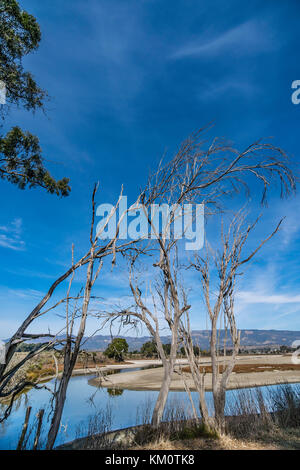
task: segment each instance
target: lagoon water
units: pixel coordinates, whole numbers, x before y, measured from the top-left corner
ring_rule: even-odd
[[[107,388],[97,388],[88,384],[93,375],[73,377],[70,381],[62,421],[62,426],[56,441],[56,446],[77,438],[79,426],[87,427],[90,417],[109,408],[112,414],[112,430],[133,426],[141,423],[141,414],[147,407],[151,410],[154,405],[158,391],[137,391],[129,390],[119,391],[120,394],[115,394]],[[19,397],[10,416],[4,423],[0,424],[0,450],[12,450],[16,448],[24,420],[26,408],[32,406],[31,422],[39,410],[43,407],[47,412],[50,408],[51,395],[49,391],[32,389]],[[169,404],[183,402],[185,406],[191,408],[186,392],[170,392],[168,400]],[[232,400],[237,391],[227,391],[227,401]],[[207,400],[212,411],[212,393],[207,391]],[[265,394],[278,386],[260,387]],[[198,398],[196,392],[192,392],[194,403],[198,408]],[[46,384],[49,388],[53,388],[55,381],[51,381]]]

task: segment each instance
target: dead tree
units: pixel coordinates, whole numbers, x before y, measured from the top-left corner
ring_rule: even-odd
[[[42,352],[52,348],[59,343],[57,336],[64,334],[64,329],[54,335],[49,333],[32,334],[28,334],[27,330],[36,320],[64,304],[69,303],[71,299],[76,299],[68,296],[58,301],[53,305],[49,304],[57,288],[65,281],[74,275],[76,271],[86,266],[89,272],[93,272],[94,263],[98,262],[101,267],[103,262],[110,255],[113,264],[115,264],[117,254],[134,244],[135,240],[118,242],[118,235],[120,227],[120,223],[124,214],[122,214],[116,228],[115,236],[109,240],[101,240],[100,233],[97,234],[94,239],[90,235],[90,248],[85,255],[76,262],[72,256],[72,266],[53,283],[47,293],[39,303],[25,319],[22,324],[6,345],[5,358],[5,362],[0,365],[0,398],[8,399],[9,403],[0,417],[0,422],[4,421],[10,415],[15,399],[26,387],[45,388],[45,385],[40,385],[34,382],[18,378],[17,373],[29,360],[33,359]],[[21,360],[14,363],[13,359],[17,346],[28,340],[41,339],[48,339],[41,345],[39,344]],[[120,197],[116,204],[112,209],[102,230],[103,232],[111,217],[115,214],[122,196],[122,191]],[[93,192],[92,207],[93,214],[92,223],[92,229],[94,229],[95,205],[95,198],[97,187],[96,185]],[[88,303],[90,298],[86,290],[83,297],[84,302]]]
[[[220,138],[214,138],[210,143],[204,136],[207,129],[203,128],[193,134],[181,144],[180,148],[171,161],[164,164],[162,159],[158,167],[150,177],[141,201],[146,200],[148,204],[155,203],[165,203],[180,204],[189,202],[202,203],[215,207],[224,205],[226,196],[233,195],[245,190],[247,198],[251,190],[252,183],[257,182],[262,184],[261,203],[266,204],[268,191],[274,184],[279,183],[281,198],[296,192],[296,178],[288,158],[284,150],[274,145],[268,141],[258,140],[251,144],[243,150],[239,150],[233,147],[232,144]]]
[[[278,176],[281,183],[281,195],[295,190],[295,179],[292,172],[285,163],[286,156],[282,150],[273,146],[268,143],[256,142],[248,147],[245,151],[239,152],[223,143],[219,139],[215,139],[207,149],[203,151],[203,142],[199,141],[199,134],[196,134],[182,144],[181,148],[169,165],[158,169],[157,173],[150,178],[145,193],[148,201],[172,204],[172,208],[162,233],[156,233],[156,242],[159,253],[159,261],[155,263],[154,267],[159,269],[161,276],[160,287],[155,290],[162,306],[163,318],[168,324],[171,335],[171,349],[170,360],[166,359],[161,351],[157,315],[151,315],[142,301],[139,288],[130,285],[137,307],[143,314],[145,324],[145,311],[154,322],[156,326],[154,333],[146,324],[156,343],[164,368],[164,374],[162,386],[153,413],[152,424],[157,426],[161,420],[174,370],[178,346],[178,333],[184,315],[188,317],[190,307],[183,289],[178,281],[179,269],[177,255],[177,247],[178,241],[174,238],[168,241],[168,234],[178,215],[178,208],[186,203],[204,203],[214,211],[219,204],[219,200],[227,194],[239,190],[242,184],[248,191],[250,186],[244,181],[246,175],[253,176],[263,183],[262,203],[266,201],[267,191],[274,176]],[[195,369],[194,353],[190,358],[195,380],[198,384],[200,400],[200,410],[203,417],[208,423],[208,413],[203,389],[204,379]],[[227,302],[230,289],[224,297],[224,307],[228,313],[232,335],[234,334],[234,322],[230,312],[231,301]],[[148,217],[149,226],[153,229],[153,221]],[[224,381],[229,369],[224,373]],[[189,355],[189,348],[185,351]],[[221,154],[223,159],[218,160]]]
[[[189,312],[186,312],[182,318],[180,322],[179,329],[179,335],[180,341],[183,346],[189,365],[191,374],[194,382],[195,387],[198,393],[199,401],[199,409],[202,423],[208,431],[211,427],[211,421],[205,395],[205,367],[200,365],[200,357],[197,357],[195,353],[193,340],[191,327],[190,322]]]
[[[150,287],[153,306],[152,309],[142,297],[141,288],[133,274],[133,270],[137,256],[141,258],[150,253],[142,245],[130,261],[129,274],[130,288],[135,302],[136,312],[129,308],[108,313],[109,318],[136,318],[145,324],[155,342],[164,367],[164,378],[151,422],[157,427],[161,421],[174,369],[178,344],[178,330],[183,316],[189,309],[186,299],[180,295],[180,287],[177,276],[178,272],[177,257],[177,239],[167,236],[180,211],[181,206],[186,203],[197,203],[206,204],[213,214],[223,202],[226,195],[237,193],[243,188],[249,191],[250,184],[248,180],[253,177],[263,184],[262,202],[266,201],[267,192],[276,175],[281,185],[281,195],[287,195],[295,190],[296,185],[294,176],[286,161],[286,155],[282,150],[262,141],[257,141],[241,152],[238,151],[220,139],[215,139],[208,145],[201,140],[202,130],[185,140],[174,158],[167,165],[160,164],[158,169],[150,178],[140,199],[141,205],[140,209],[144,210],[149,227],[153,231],[153,222],[147,211],[151,204],[167,204],[172,207],[163,230],[156,235],[149,249],[156,253],[158,258],[153,265],[159,273],[160,282],[156,286],[156,296],[160,304],[161,316],[169,327],[171,336],[171,351],[170,358],[166,357],[161,344],[158,309],[153,292]],[[208,414],[203,405],[202,414]]]
[[[154,409],[152,417],[152,425],[157,427],[161,422],[167,399],[176,362],[178,346],[178,332],[180,320],[182,316],[191,307],[186,303],[186,298],[182,298],[180,294],[180,283],[177,274],[177,265],[176,254],[172,250],[172,244],[166,242],[166,240],[159,240],[163,243],[160,252],[160,258],[155,267],[161,271],[155,286],[154,292],[150,284],[149,288],[151,295],[152,307],[149,306],[142,296],[141,291],[137,284],[133,282],[132,272],[130,275],[130,285],[131,289],[139,315],[139,319],[146,325],[156,344],[159,355],[162,361],[164,371],[162,384]],[[160,338],[162,321],[166,323],[170,332],[171,338],[170,356],[166,355]]]
[[[89,262],[87,266],[86,282],[82,301],[82,305],[79,310],[76,303],[70,319],[69,316],[69,299],[73,278],[71,277],[67,294],[66,309],[66,337],[64,349],[64,363],[62,375],[59,382],[59,387],[54,393],[54,400],[55,404],[47,441],[47,448],[48,450],[53,448],[60,426],[68,385],[74,369],[80,350],[85,331],[88,312],[91,296],[92,289],[98,277],[104,262],[98,260],[99,264],[96,272],[94,272],[95,266],[98,241],[98,234],[94,235],[95,211],[95,199],[96,189],[95,187],[92,202],[93,210],[90,237],[90,241],[91,245]],[[80,323],[76,336],[74,338],[74,332],[75,322],[79,317]]]
[[[32,408],[27,406],[25,418],[21,434],[16,450],[23,450],[23,446],[24,442],[28,427],[29,420]]]
[[[212,385],[215,415],[213,425],[216,431],[221,434],[225,432],[225,395],[229,379],[236,363],[240,345],[240,333],[237,328],[234,304],[234,298],[237,277],[242,275],[240,268],[252,260],[261,248],[277,233],[282,222],[281,220],[273,232],[245,257],[244,253],[249,236],[256,226],[259,218],[252,224],[246,225],[245,216],[240,212],[233,219],[229,226],[227,234],[222,227],[221,240],[221,249],[212,255],[210,247],[206,246],[206,254],[204,258],[197,255],[192,266],[200,274],[203,294],[210,324],[210,349],[212,369]],[[200,403],[205,405],[203,398],[204,388],[204,373],[195,371],[195,361],[192,356],[191,365],[191,369],[200,398]],[[220,360],[220,331],[223,327],[225,332],[223,364]],[[218,281],[218,285],[211,280],[213,270],[210,261],[213,255],[214,260],[215,274]],[[181,331],[191,342],[191,333],[181,325]],[[227,338],[230,342],[232,349],[231,355],[227,356],[226,349]],[[193,355],[188,347],[189,358]]]
[[[97,189],[95,186],[92,201],[92,218],[90,234],[90,256],[87,268],[85,287],[83,296],[78,296],[77,299],[83,303],[79,306],[77,301],[70,316],[69,307],[69,300],[73,277],[71,277],[67,293],[66,304],[66,337],[64,349],[64,362],[63,369],[58,388],[54,393],[54,409],[48,436],[46,449],[51,450],[53,447],[60,427],[61,419],[66,398],[67,388],[80,352],[85,332],[91,298],[92,289],[101,271],[103,264],[103,260],[98,257],[100,235],[108,223],[110,218],[118,208],[120,199],[109,215],[102,230],[94,235],[95,215],[95,197]],[[117,239],[119,231],[120,223],[124,214],[122,214],[116,229],[112,243],[113,256],[112,263],[115,263],[116,251],[124,253],[128,247],[127,242],[117,246]],[[75,325],[76,321],[80,323],[76,335],[75,332]],[[95,263],[99,263],[97,269],[95,269]]]
[[[33,450],[37,450],[39,445],[40,437],[42,428],[44,413],[45,412],[44,409],[40,409],[42,410],[39,410],[37,418],[37,426],[36,433],[33,445]]]
[[[171,213],[170,222],[174,220],[176,209],[179,205],[189,202],[205,203],[209,207],[215,207],[224,196],[238,191],[243,187],[250,187],[245,177],[252,176],[263,185],[262,201],[266,200],[267,191],[276,176],[280,182],[282,195],[295,191],[295,179],[282,150],[267,143],[259,141],[240,152],[218,139],[205,147],[205,142],[201,140],[202,135],[200,131],[185,141],[171,162],[165,165],[161,164],[138,199],[136,205],[141,204],[148,208],[152,203],[169,203],[175,207]],[[90,248],[87,253],[76,262],[52,284],[44,297],[26,318],[6,345],[5,363],[0,365],[0,398],[10,397],[10,403],[0,420],[5,420],[11,411],[15,397],[28,386],[39,386],[27,381],[13,381],[17,373],[24,364],[54,343],[55,337],[43,346],[39,346],[16,365],[12,365],[12,360],[18,345],[29,339],[38,339],[49,335],[48,333],[28,334],[28,329],[38,318],[50,311],[49,303],[58,287],[79,269],[86,266],[88,271],[87,277],[92,283],[94,262],[101,262],[110,255],[114,264],[116,255],[136,243],[137,239],[117,244],[119,225],[114,239],[94,245],[95,239],[91,240]],[[162,232],[155,241],[155,249],[159,255],[155,265],[161,276],[161,286],[157,293],[163,307],[163,316],[172,331],[172,354],[165,362],[166,379],[156,407],[153,422],[157,425],[161,419],[175,361],[178,336],[178,325],[183,314],[188,310],[189,306],[180,300],[179,287],[173,265],[175,259],[176,241],[169,241]],[[133,298],[140,314],[146,311],[140,295],[132,283]],[[88,283],[83,298],[82,319],[84,328],[90,295]],[[73,361],[70,354],[64,369],[67,378]],[[159,347],[159,328],[154,328],[153,332]],[[56,305],[68,302],[68,298],[59,301]],[[65,395],[61,387],[61,398]],[[53,430],[58,425],[53,422]],[[58,409],[60,415],[61,409],[59,404]],[[52,436],[49,445],[54,441]],[[81,332],[78,338],[80,343]],[[117,209],[118,203],[113,210]]]
[[[68,385],[77,361],[81,349],[82,341],[84,337],[92,289],[97,279],[103,264],[100,262],[96,272],[94,272],[94,265],[96,261],[92,256],[87,269],[87,277],[84,292],[83,299],[79,296],[71,315],[69,311],[69,303],[67,300],[66,309],[66,337],[64,341],[63,352],[63,370],[58,381],[58,388],[53,391],[54,407],[50,427],[48,434],[47,445],[48,450],[53,448],[60,427],[61,419],[65,403]],[[78,332],[75,331],[76,322],[79,322]],[[73,282],[71,279],[69,288]]]

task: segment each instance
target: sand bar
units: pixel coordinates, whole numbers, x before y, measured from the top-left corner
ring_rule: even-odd
[[[88,384],[99,387],[116,388],[132,390],[159,390],[163,379],[163,368],[156,368],[143,370],[119,373],[100,378],[92,378]],[[229,381],[228,389],[233,389],[287,383],[296,383],[300,382],[300,371],[287,370],[285,371],[275,370],[270,371],[245,373],[233,373]],[[275,364],[291,364],[291,356],[278,355],[274,356],[261,356],[241,356],[237,359],[239,363],[256,364],[269,364],[273,366]],[[180,391],[185,390],[183,380],[179,372],[180,368],[177,364],[170,389],[174,391]],[[194,384],[190,374],[184,374],[186,382],[191,390],[195,390]],[[211,390],[211,374],[207,373],[205,377],[205,386],[206,390]],[[141,361],[133,361],[136,363],[128,367],[145,367]],[[203,364],[210,364],[210,358],[205,358],[200,362]],[[151,364],[149,360],[146,365],[157,365],[161,362],[157,360],[155,364]],[[180,360],[181,365],[186,364],[186,360]],[[121,367],[115,366],[116,370]]]

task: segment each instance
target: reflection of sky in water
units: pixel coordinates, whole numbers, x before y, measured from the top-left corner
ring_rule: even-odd
[[[109,406],[112,412],[112,430],[132,426],[141,423],[141,415],[143,415],[145,409],[150,403],[150,411],[152,408],[158,395],[158,391],[140,391],[124,390],[121,395],[114,395],[106,389],[98,389],[88,384],[88,382],[93,376],[78,376],[71,379],[68,390],[67,398],[64,410],[62,423],[67,430],[62,429],[58,436],[56,444],[60,444],[64,442],[72,440],[77,437],[76,433],[80,424],[87,425],[89,416],[93,415],[104,410]],[[44,408],[49,411],[51,396],[47,390],[31,390],[26,395],[24,394],[17,400],[10,418],[0,426],[0,449],[15,449],[17,444],[18,440],[24,420],[26,407],[32,405],[31,422],[40,408]],[[181,402],[191,409],[189,400],[185,392],[170,392],[168,400],[169,407],[175,406],[176,403]],[[230,402],[237,392],[234,391],[227,391],[227,402]],[[211,392],[207,392],[207,397],[209,405],[210,411],[212,411],[212,396]],[[269,390],[276,389],[277,385],[270,387],[261,387],[262,391],[266,394]],[[191,392],[197,409],[198,405],[198,396],[196,392]],[[46,385],[53,387],[53,381]]]

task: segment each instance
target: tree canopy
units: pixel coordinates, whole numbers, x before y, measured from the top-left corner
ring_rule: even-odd
[[[108,358],[112,358],[119,362],[121,362],[124,360],[124,356],[128,351],[129,346],[126,340],[122,338],[114,338],[107,348],[104,353]]]
[[[150,341],[143,344],[140,351],[143,356],[148,357],[157,357],[158,354],[157,347],[154,341]]]
[[[24,131],[18,126],[14,127],[5,134],[1,131],[5,117],[12,105],[21,106],[30,111],[35,111],[43,108],[48,95],[36,82],[32,74],[23,68],[22,58],[38,49],[41,38],[41,33],[39,25],[34,17],[21,9],[16,0],[0,0],[0,81],[5,85],[6,95],[6,104],[0,105],[0,114],[2,121],[0,125],[0,177],[16,185],[20,188],[40,186],[48,192],[67,197],[70,191],[69,178],[64,178],[58,181],[54,179],[44,165],[39,139],[28,131]]]

